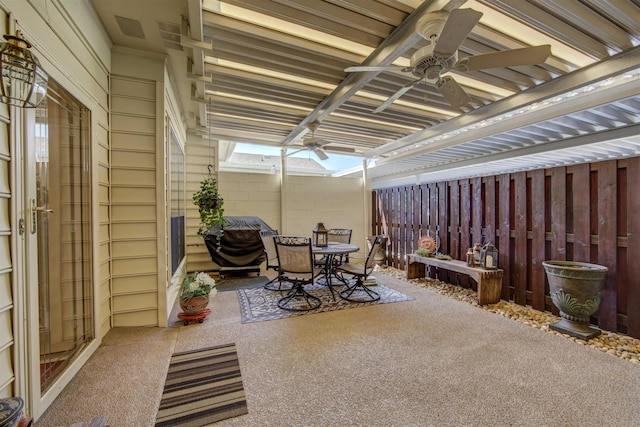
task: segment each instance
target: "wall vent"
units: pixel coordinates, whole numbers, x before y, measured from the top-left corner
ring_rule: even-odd
[[[124,35],[138,38],[145,39],[145,36],[140,21],[115,15],[115,18],[119,27],[121,31]]]

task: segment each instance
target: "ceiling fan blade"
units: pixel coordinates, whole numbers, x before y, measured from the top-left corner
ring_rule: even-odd
[[[317,148],[313,150],[313,151],[319,159],[323,160],[327,160],[329,158],[327,154],[322,149],[318,148]]]
[[[395,93],[391,96],[373,111],[372,113],[379,113],[385,109],[413,87],[418,84],[422,82],[422,78],[413,81],[407,84],[401,88]]]
[[[434,48],[434,54],[440,56],[448,58],[454,54],[471,31],[478,22],[483,14],[472,9],[453,9],[450,13],[445,25],[440,34]]]
[[[354,153],[356,151],[355,148],[350,147],[334,146],[325,146],[324,145],[323,150],[334,152]]]
[[[461,86],[450,76],[444,76],[435,83],[436,88],[453,107],[461,107],[471,101],[471,99]]]
[[[542,46],[529,47],[466,57],[461,59],[455,66],[455,68],[464,71],[473,71],[485,69],[508,67],[524,65],[531,65],[544,63],[551,53],[551,45],[540,45]]]
[[[352,66],[344,69],[345,72],[357,72],[378,71],[410,71],[414,68],[411,67],[395,66]]]

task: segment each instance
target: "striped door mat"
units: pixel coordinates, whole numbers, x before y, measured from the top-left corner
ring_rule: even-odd
[[[156,419],[156,426],[200,427],[225,419],[249,413],[245,396],[235,344],[228,344],[213,347],[176,353],[172,355],[159,408]]]

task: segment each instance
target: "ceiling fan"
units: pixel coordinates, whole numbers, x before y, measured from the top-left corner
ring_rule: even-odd
[[[304,148],[293,152],[287,155],[291,155],[306,149],[315,154],[320,160],[326,160],[329,158],[325,151],[325,150],[339,152],[351,153],[355,152],[355,148],[336,146],[329,146],[328,143],[315,136],[315,132],[319,126],[320,122],[310,122],[307,126],[311,132],[311,136],[303,139],[302,143]]]
[[[392,71],[408,72],[414,75],[417,79],[405,85],[372,112],[381,112],[401,96],[415,86],[429,82],[433,83],[435,87],[452,106],[459,108],[469,103],[471,99],[461,86],[450,76],[442,76],[447,72],[453,70],[465,72],[494,68],[536,64],[543,63],[551,53],[550,45],[536,46],[458,58],[458,49],[480,19],[483,13],[470,9],[455,9],[450,12],[443,10],[428,13],[417,23],[417,30],[422,37],[430,41],[429,45],[419,49],[412,55],[409,67],[395,66],[354,66],[346,68],[345,72]]]

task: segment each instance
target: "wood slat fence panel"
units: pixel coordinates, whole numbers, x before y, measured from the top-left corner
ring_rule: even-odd
[[[566,167],[558,167],[551,169],[551,218],[551,230],[552,235],[550,257],[554,260],[566,260],[566,206],[567,202],[566,195]]]
[[[609,270],[605,279],[598,313],[599,319],[599,326],[608,330],[615,330],[616,325],[617,287],[617,221],[614,221],[617,217],[617,190],[616,186],[617,170],[615,162],[600,162],[598,172],[598,192],[597,201],[598,223],[598,254],[597,263],[607,266]]]
[[[460,210],[461,200],[466,200],[465,195],[461,194],[461,186],[468,191],[468,185],[462,181],[467,181],[462,179],[457,185],[450,186],[450,219],[449,224],[450,230],[449,249],[448,251],[454,258],[459,259],[459,237],[461,225],[464,226],[464,223],[461,223],[460,218],[461,214]],[[468,227],[468,217],[466,226]]]
[[[627,175],[627,241],[628,241],[626,262],[627,266],[627,316],[628,322],[627,324],[628,334],[638,338],[640,334],[640,195],[640,157],[636,157],[628,160]]]
[[[512,271],[513,279],[512,283],[514,288],[514,301],[518,304],[523,305],[527,305],[527,261],[529,257],[527,255],[527,188],[526,189],[527,179],[526,172],[519,172],[514,175],[515,195],[515,213],[513,245],[514,250],[513,255]]]
[[[472,242],[478,242],[485,243],[485,240],[491,240],[492,242],[496,239],[493,236],[490,238],[484,234],[483,229],[482,215],[483,211],[482,178],[479,177],[471,179],[471,184],[472,197],[470,200],[471,208]],[[466,248],[460,248],[466,252]]]
[[[482,238],[494,242],[499,252],[499,267],[504,270],[502,298],[541,310],[558,312],[551,302],[548,282],[541,263],[546,260],[571,260],[589,262],[606,266],[609,270],[603,287],[600,309],[591,320],[604,330],[624,333],[640,339],[640,214],[640,156],[632,158],[475,178],[374,190],[372,201],[372,232],[390,236],[386,263],[400,269],[406,269],[407,254],[414,252],[419,238],[430,233],[438,236],[441,251],[463,261],[469,246]],[[438,278],[464,286],[469,286],[467,279],[452,273]]]
[[[573,166],[572,195],[573,207],[572,211],[573,225],[573,259],[578,260],[590,260],[591,235],[590,232],[590,215],[584,215],[584,212],[588,212],[590,209],[589,203],[591,198],[584,196],[590,193],[589,184],[589,175],[590,173],[588,164]]]
[[[499,252],[499,260],[507,260],[499,264],[503,270],[502,299],[510,300],[511,274],[510,262],[508,261],[511,257],[511,244],[510,233],[512,197],[511,180],[509,174],[504,174],[498,177],[498,184],[497,188],[499,192],[498,200],[499,205],[498,209],[499,215],[499,228],[497,231],[498,236],[496,244]]]
[[[546,242],[544,209],[532,209],[531,228],[531,258],[530,262],[531,272],[532,293],[531,306],[538,310],[545,310],[545,287],[541,285],[545,282],[545,274],[542,262],[545,261],[545,254]],[[546,206],[545,177],[544,170],[536,170],[531,173],[531,198],[533,205]]]
[[[397,253],[400,254],[406,253],[407,227],[407,218],[406,214],[407,206],[407,201],[412,200],[406,196],[410,187],[406,187],[401,187],[400,191],[398,195],[399,215],[397,226],[398,245],[397,249]],[[399,267],[401,269],[406,269],[404,257],[398,257]],[[408,209],[410,213],[412,209]]]
[[[472,215],[473,214],[472,209],[473,207],[470,183],[468,179],[461,180],[460,203],[456,203],[456,204],[460,212],[460,229],[456,234],[456,240],[460,242],[456,242],[456,251],[454,256],[453,250],[450,254],[457,259],[464,259],[468,248],[472,245],[471,239]],[[458,284],[467,288],[472,287],[472,285],[466,275],[457,275]],[[452,192],[452,199],[454,196]]]
[[[429,215],[428,213],[429,221],[427,231],[433,234],[428,234],[435,237],[438,233],[439,226],[438,221],[438,212],[437,208],[438,204],[438,189],[436,183],[428,183],[429,193],[428,197],[429,199],[429,205],[428,203]],[[429,273],[432,278],[436,277],[435,269],[431,269]]]

